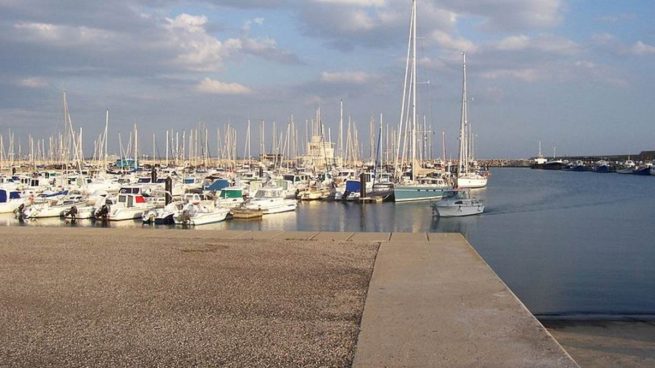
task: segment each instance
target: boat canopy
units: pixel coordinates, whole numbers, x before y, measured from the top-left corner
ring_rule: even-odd
[[[220,191],[230,186],[230,181],[226,179],[218,179],[213,182],[213,183],[209,185],[206,189],[212,191]]]
[[[242,198],[243,196],[243,192],[241,188],[224,188],[220,193],[219,198],[229,199],[236,198]]]
[[[361,190],[361,182],[357,180],[347,180],[346,183],[346,191],[351,193],[360,192]]]

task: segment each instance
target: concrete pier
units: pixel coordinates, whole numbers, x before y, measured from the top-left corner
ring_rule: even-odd
[[[514,295],[460,234],[218,231],[193,231],[150,229],[116,229],[7,227],[0,231],[0,367],[57,366],[213,366],[394,367],[578,367],[571,358]]]
[[[540,323],[524,306],[460,234],[421,234],[393,233],[389,242],[381,243],[367,297],[353,367],[578,367],[574,361]]]

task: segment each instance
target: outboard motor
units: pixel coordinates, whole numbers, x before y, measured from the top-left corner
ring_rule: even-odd
[[[76,206],[72,206],[70,209],[64,212],[63,211],[63,216],[66,218],[70,217],[72,223],[75,223],[76,221],[76,216],[78,212],[78,210]]]
[[[180,215],[180,221],[181,221],[183,225],[188,225],[190,222],[191,218],[189,212],[189,210],[184,210]]]
[[[95,216],[96,219],[105,222],[108,220],[108,216],[110,209],[110,205],[106,203],[104,203],[96,213]]]
[[[23,222],[26,217],[25,210],[26,207],[24,203],[21,203],[19,207],[14,210],[15,214],[17,218],[20,222]]]

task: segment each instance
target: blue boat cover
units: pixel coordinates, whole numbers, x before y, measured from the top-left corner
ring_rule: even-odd
[[[346,191],[352,193],[360,192],[361,190],[361,182],[356,180],[347,180],[346,183]]]
[[[206,189],[212,191],[219,191],[225,188],[230,186],[230,181],[225,179],[218,179],[213,182],[213,183],[209,185]]]

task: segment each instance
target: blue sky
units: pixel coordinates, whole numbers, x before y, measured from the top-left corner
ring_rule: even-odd
[[[202,121],[215,130],[229,121],[243,131],[248,118],[283,124],[293,115],[298,123],[311,118],[320,104],[326,124],[336,130],[339,100],[343,99],[347,113],[359,124],[360,134],[366,134],[370,117],[383,113],[387,123],[396,125],[400,111],[410,0],[208,0],[202,1],[146,0],[101,2],[75,1],[0,0],[0,126],[0,133],[6,136],[10,128],[26,144],[28,134],[44,138],[63,127],[61,93],[67,90],[74,126],[84,128],[87,145],[102,131],[105,107],[111,110],[110,132],[116,147],[118,131],[124,135],[137,122],[148,152],[152,131],[163,139],[164,129],[191,129]],[[434,132],[446,131],[448,151],[454,154],[459,115],[460,85],[460,51],[467,51],[469,62],[470,118],[476,130],[478,158],[534,156],[540,139],[547,154],[556,146],[561,154],[613,154],[655,149],[653,86],[655,82],[655,5],[652,1],[514,0],[419,0],[419,81],[430,81],[430,85],[421,85],[419,111],[430,114]],[[435,151],[440,151],[439,139],[435,139]]]

